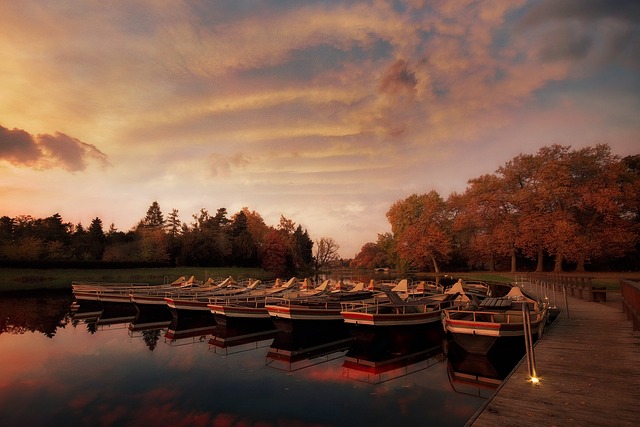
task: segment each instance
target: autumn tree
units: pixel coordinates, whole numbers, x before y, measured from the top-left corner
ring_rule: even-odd
[[[266,270],[271,272],[278,277],[283,277],[293,273],[294,268],[289,236],[283,230],[279,230],[271,228],[265,237],[263,245],[261,249],[262,267]]]
[[[394,203],[386,214],[391,225],[393,233],[397,243],[397,250],[400,257],[419,269],[431,265],[436,274],[440,272],[439,263],[447,260],[452,251],[451,224],[446,203],[437,192],[432,191],[427,194],[419,195],[413,194],[404,200]]]
[[[363,245],[361,249],[351,262],[350,267],[357,269],[373,269],[383,267],[388,267],[390,264],[385,250],[376,243],[372,242],[368,242]]]
[[[511,271],[516,272],[516,242],[518,231],[518,213],[513,200],[513,191],[501,178],[494,174],[490,175],[486,174],[474,179],[469,180],[469,185],[464,193],[459,196],[454,194],[449,197],[448,202],[450,209],[456,206],[453,224],[457,236],[464,236],[468,256],[478,258],[488,263],[490,271],[495,271],[496,256],[508,256],[511,260]]]

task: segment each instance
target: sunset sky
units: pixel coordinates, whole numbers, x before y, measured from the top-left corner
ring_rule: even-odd
[[[540,147],[557,143],[578,148],[607,142],[617,156],[640,154],[640,4],[637,0],[347,1],[195,1],[20,0],[0,2],[0,216],[31,215],[40,219],[58,212],[65,221],[88,226],[93,218],[101,217],[106,230],[112,222],[121,232],[132,228],[155,200],[166,216],[175,208],[186,223],[204,207],[211,213],[224,206],[231,215],[245,206],[260,213],[268,225],[277,225],[281,214],[308,229],[311,238],[333,237],[345,258],[353,257],[365,243],[390,230],[385,214],[393,202],[413,194],[437,190],[443,197],[465,190],[468,179],[491,172],[520,153],[535,153]]]

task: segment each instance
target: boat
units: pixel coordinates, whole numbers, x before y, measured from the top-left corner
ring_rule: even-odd
[[[282,285],[276,288],[272,287],[264,290],[268,292],[255,291],[237,296],[227,297],[218,297],[211,299],[208,307],[214,315],[218,324],[237,323],[243,321],[243,319],[270,319],[271,317],[265,306],[268,295],[282,294],[286,294],[289,300],[301,300],[327,293],[329,290],[330,280],[327,280],[317,287],[313,288],[309,279],[305,279],[302,284],[299,290],[295,290],[289,285]]]
[[[113,302],[128,303],[132,302],[131,297],[132,294],[139,294],[164,293],[196,286],[200,283],[192,275],[188,280],[184,275],[172,282],[160,284],[138,283],[133,282],[129,283],[95,282],[72,282],[72,292],[76,300]]]
[[[284,283],[278,278],[272,285],[264,284],[259,280],[251,281],[245,284],[229,283],[229,285],[217,290],[212,290],[200,293],[181,293],[164,296],[163,300],[174,314],[197,311],[202,312],[211,312],[209,305],[234,300],[250,299],[258,300],[263,299],[267,296],[286,292],[288,290],[292,289],[297,282],[297,278],[293,277],[288,281]]]
[[[455,286],[440,294],[430,294],[426,296],[418,297],[404,296],[404,289],[396,287],[390,291],[385,291],[386,298],[378,297],[368,300],[341,303],[341,315],[345,323],[354,331],[358,328],[403,327],[424,325],[441,322],[441,314],[444,309],[468,304],[470,300],[460,286]]]
[[[525,313],[528,313],[530,321],[531,335],[534,340],[542,335],[548,319],[548,310],[547,305],[525,295],[519,287],[514,287],[503,297],[493,297],[484,299],[476,309],[450,309],[444,310],[443,325],[446,332],[451,335],[455,342],[466,351],[472,354],[486,355],[502,347],[524,346],[525,342]]]
[[[278,329],[285,331],[291,330],[291,323],[312,323],[319,322],[343,324],[343,319],[341,313],[341,303],[348,301],[359,301],[372,298],[376,295],[376,291],[364,288],[364,284],[360,283],[350,289],[345,290],[343,282],[339,281],[330,292],[306,298],[292,298],[288,296],[266,298],[265,307]]]
[[[239,284],[231,276],[217,283],[210,278],[202,284],[195,286],[174,288],[164,289],[144,290],[133,289],[130,294],[131,301],[141,306],[150,305],[154,305],[167,306],[167,298],[179,300],[187,300],[191,301],[205,298],[225,292],[232,292],[232,290],[243,289],[251,282]]]

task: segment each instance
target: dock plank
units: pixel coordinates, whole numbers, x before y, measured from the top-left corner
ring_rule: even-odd
[[[512,426],[555,426],[574,425],[605,426],[637,426],[640,422],[640,332],[633,331],[631,322],[627,321],[620,304],[619,308],[606,304],[569,298],[570,319],[563,313],[537,343],[535,350],[536,365],[540,383],[534,386],[529,380],[527,361],[522,362],[481,410],[467,425],[475,427]]]

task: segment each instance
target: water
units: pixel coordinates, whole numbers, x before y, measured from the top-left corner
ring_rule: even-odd
[[[277,333],[272,327],[224,328],[205,318],[174,320],[167,312],[149,311],[141,317],[132,306],[100,311],[84,307],[74,316],[70,311],[72,296],[65,294],[32,293],[27,296],[0,296],[0,412],[4,426],[74,425],[109,426],[394,426],[461,426],[468,420],[492,393],[505,374],[485,360],[474,360],[456,351],[441,340],[433,342],[411,336],[360,337],[356,340],[340,331],[294,330],[292,334]],[[477,379],[478,372],[487,379]]]

